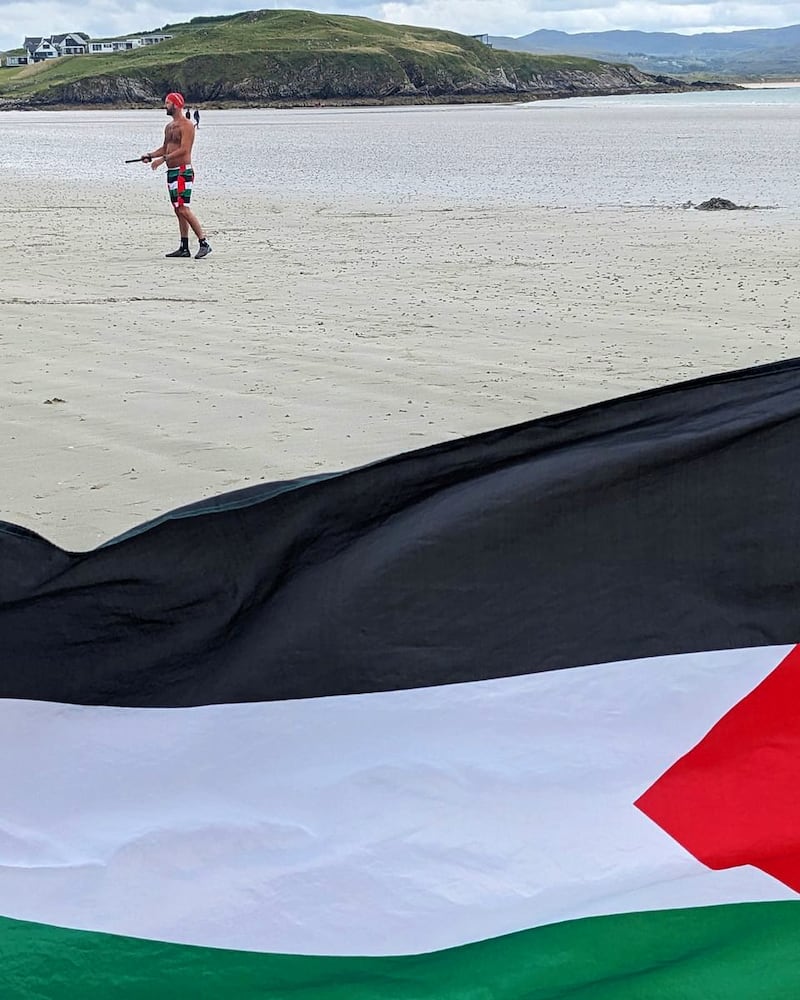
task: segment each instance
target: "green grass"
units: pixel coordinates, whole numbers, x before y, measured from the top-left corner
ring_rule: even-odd
[[[218,17],[199,17],[188,23],[164,25],[161,29],[130,34],[173,33],[173,39],[146,48],[108,55],[72,56],[52,61],[28,76],[11,70],[0,75],[0,97],[23,99],[59,92],[63,87],[95,77],[124,77],[198,92],[204,100],[214,93],[213,83],[274,75],[282,67],[311,75],[321,68],[334,74],[345,69],[357,78],[371,70],[388,83],[402,76],[402,69],[466,79],[495,71],[499,66],[525,73],[597,69],[595,60],[570,57],[529,55],[492,50],[477,40],[453,32],[391,24],[353,16],[327,15],[304,11],[266,10]]]

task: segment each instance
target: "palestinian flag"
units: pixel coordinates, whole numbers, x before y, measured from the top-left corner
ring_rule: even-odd
[[[89,553],[69,553],[12,524],[0,531],[0,994],[4,1000],[158,1000],[268,997],[272,1000],[789,1000],[800,996],[800,572],[800,360],[661,389],[401,456],[344,474],[262,486],[177,511]]]

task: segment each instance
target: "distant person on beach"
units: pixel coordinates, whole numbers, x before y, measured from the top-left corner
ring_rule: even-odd
[[[189,207],[194,177],[194,173],[191,163],[191,154],[196,130],[183,110],[185,103],[183,96],[177,92],[172,92],[164,99],[165,111],[172,121],[166,126],[163,145],[150,153],[142,154],[142,162],[150,163],[153,171],[163,163],[167,168],[167,182],[170,199],[178,221],[181,241],[179,248],[164,256],[174,258],[192,256],[189,247],[189,228],[197,235],[199,246],[194,259],[200,259],[208,255],[212,249],[207,240],[202,225]]]
[[[199,128],[200,120],[200,115],[199,111],[196,107],[193,114],[195,128]]]
[[[185,118],[191,120],[191,113],[189,108],[187,107],[185,111]]]

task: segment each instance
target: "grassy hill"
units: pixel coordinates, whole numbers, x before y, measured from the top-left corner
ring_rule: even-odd
[[[452,32],[390,24],[359,17],[326,15],[303,11],[265,10],[218,17],[198,17],[185,24],[168,24],[157,30],[172,33],[173,39],[154,46],[112,55],[73,56],[51,61],[32,72],[10,68],[0,72],[0,99],[24,106],[100,104],[130,105],[154,103],[171,89],[181,89],[190,102],[261,103],[313,100],[340,100],[521,94],[562,97],[572,93],[615,93],[652,89],[670,89],[669,82],[655,80],[630,67],[617,66],[578,56],[536,55],[492,49],[477,40]]]

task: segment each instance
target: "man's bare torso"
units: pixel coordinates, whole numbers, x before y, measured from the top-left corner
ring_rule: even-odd
[[[167,167],[178,167],[191,163],[191,153],[195,136],[195,127],[182,113],[166,125],[164,147]]]

